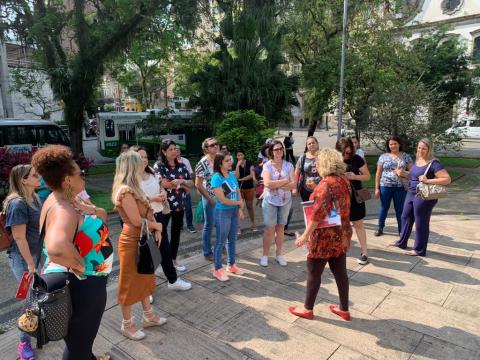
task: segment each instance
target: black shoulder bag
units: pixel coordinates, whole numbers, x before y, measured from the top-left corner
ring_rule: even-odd
[[[160,264],[162,259],[160,251],[157,245],[153,236],[150,232],[148,228],[147,220],[145,218],[142,223],[140,238],[138,243],[137,264],[137,272],[140,274],[154,274],[155,270]],[[168,240],[162,239],[163,242]]]
[[[49,209],[45,217],[42,228],[40,238],[35,269],[32,282],[26,302],[24,313],[18,320],[18,328],[36,338],[37,342],[37,348],[41,348],[50,341],[57,341],[66,337],[68,333],[70,321],[72,314],[72,307],[68,279],[63,287],[52,291],[48,291],[48,287],[46,282],[38,272],[41,257],[45,234],[45,225]]]

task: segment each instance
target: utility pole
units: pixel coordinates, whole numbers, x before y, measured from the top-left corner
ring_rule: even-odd
[[[339,101],[338,107],[337,128],[337,140],[341,138],[341,133],[343,122],[343,116],[344,94],[344,75],[345,61],[346,39],[346,30],[348,18],[348,0],[344,0],[343,22],[342,31],[341,61],[340,66],[340,78]]]
[[[8,118],[14,116],[13,111],[13,106],[12,101],[11,94],[9,90],[9,82],[8,67],[6,47],[4,42],[0,38],[0,93],[2,104],[3,110],[0,114],[0,118],[4,117]]]

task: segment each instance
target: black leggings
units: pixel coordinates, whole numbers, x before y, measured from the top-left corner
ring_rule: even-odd
[[[89,276],[84,280],[79,280],[74,274],[58,273],[50,273],[42,276],[47,283],[49,291],[60,288],[65,284],[65,280],[68,278],[72,304],[72,316],[67,337],[64,340],[66,345],[62,359],[65,360],[95,360],[92,350],[93,344],[99,328],[106,304],[107,297],[106,288],[108,276]]]
[[[173,263],[172,256],[172,252],[168,238],[167,227],[164,223],[164,215],[160,212],[154,214],[155,218],[158,223],[162,223],[163,228],[162,231],[162,240],[160,246],[160,252],[162,257],[161,266],[164,273],[168,281],[171,285],[177,281],[177,273]]]
[[[167,228],[171,217],[172,221],[170,243],[172,251],[172,256],[173,260],[176,260],[179,247],[180,238],[180,234],[183,224],[184,210],[179,211],[173,211],[166,215],[163,215],[164,220],[163,227]]]
[[[321,276],[327,261],[331,271],[334,275],[338,290],[340,301],[340,310],[344,311],[348,311],[349,280],[348,278],[346,266],[346,255],[345,253],[336,258],[322,259],[313,259],[307,258],[307,286],[306,297],[304,305],[306,310],[313,310],[315,302],[321,283]]]

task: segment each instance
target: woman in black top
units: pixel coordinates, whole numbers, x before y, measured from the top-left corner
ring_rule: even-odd
[[[254,231],[258,231],[257,225],[255,223],[255,217],[253,205],[253,201],[255,197],[255,192],[254,183],[255,175],[254,168],[253,164],[249,161],[245,159],[245,154],[243,150],[239,149],[236,152],[237,162],[235,168],[235,175],[239,183],[239,187],[241,192],[241,195],[245,202],[248,212],[253,232]],[[240,234],[240,226],[238,232]]]
[[[336,150],[342,153],[346,169],[345,176],[349,179],[352,186],[352,191],[358,190],[362,189],[362,181],[368,181],[370,178],[370,174],[365,160],[360,156],[355,154],[355,150],[352,142],[350,138],[340,138],[336,144]],[[359,264],[364,265],[368,263],[368,254],[366,234],[364,226],[363,219],[366,215],[366,210],[365,203],[358,203],[352,193],[351,202],[350,219],[355,230],[361,249],[361,254],[357,261]]]

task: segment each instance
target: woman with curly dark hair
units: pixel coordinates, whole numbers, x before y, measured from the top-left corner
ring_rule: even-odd
[[[44,252],[46,258],[42,276],[51,291],[64,286],[67,280],[70,288],[72,307],[72,316],[68,333],[64,340],[66,345],[63,355],[64,360],[81,360],[95,358],[92,352],[92,346],[98,331],[106,303],[106,288],[108,276],[112,269],[113,257],[113,250],[107,227],[105,223],[107,215],[105,210],[84,202],[75,196],[85,189],[84,173],[74,161],[72,152],[64,146],[54,145],[39,149],[32,158],[32,165],[45,180],[52,193],[45,202],[40,217],[40,225],[45,227]],[[103,359],[109,358],[102,355]]]

